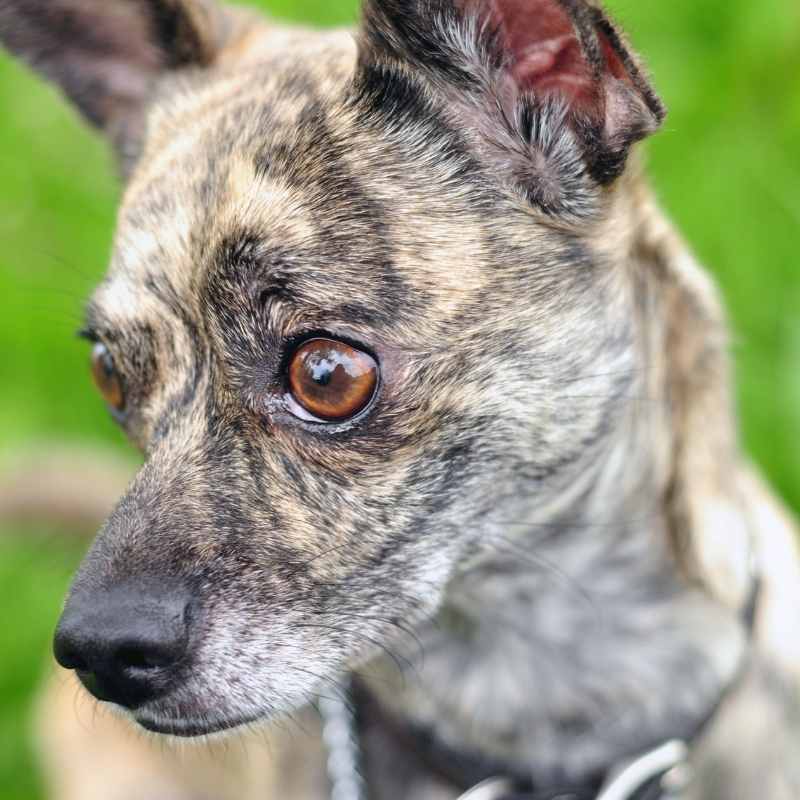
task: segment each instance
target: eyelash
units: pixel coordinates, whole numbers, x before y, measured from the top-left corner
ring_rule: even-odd
[[[81,339],[89,342],[95,344],[101,341],[101,337],[94,330],[90,328],[81,328],[76,332],[76,336]]]

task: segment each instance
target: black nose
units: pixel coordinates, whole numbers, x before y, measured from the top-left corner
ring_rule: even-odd
[[[179,678],[180,669],[186,664],[188,644],[188,593],[181,587],[170,586],[166,581],[157,584],[132,581],[106,590],[77,589],[70,598],[61,617],[54,639],[54,654],[59,664],[65,668],[75,670],[82,683],[95,697],[133,709],[169,691]]]

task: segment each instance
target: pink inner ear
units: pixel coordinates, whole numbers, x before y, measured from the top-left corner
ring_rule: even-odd
[[[571,108],[589,114],[599,111],[599,84],[583,53],[571,20],[556,0],[489,0],[491,22],[499,27],[510,56],[510,70],[514,81],[520,90],[533,92],[538,95],[555,94],[562,96]],[[604,51],[612,49],[604,46]]]

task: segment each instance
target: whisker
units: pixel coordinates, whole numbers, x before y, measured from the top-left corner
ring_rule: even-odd
[[[354,636],[370,643],[373,647],[382,651],[390,658],[395,665],[400,675],[403,676],[407,669],[414,672],[416,668],[411,661],[406,658],[395,653],[385,645],[379,641],[368,635],[356,630],[330,625],[324,625],[320,623],[298,623],[293,627],[312,629],[326,630],[349,636]]]
[[[347,618],[362,619],[368,621],[374,621],[379,622],[391,628],[395,628],[412,640],[420,660],[420,668],[424,668],[425,658],[425,647],[418,635],[412,628],[392,618],[352,612],[337,610],[336,614]]]
[[[285,578],[290,578],[306,570],[312,564],[324,557],[340,550],[349,548],[351,544],[344,542],[330,547],[316,554],[310,558],[291,565],[295,568],[285,574]]]

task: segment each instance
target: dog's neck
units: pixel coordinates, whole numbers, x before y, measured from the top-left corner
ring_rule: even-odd
[[[738,674],[746,645],[746,629],[733,607],[717,600],[688,578],[675,559],[676,515],[670,493],[677,468],[675,420],[668,417],[664,395],[653,397],[654,383],[664,392],[666,385],[652,374],[670,372],[662,365],[665,343],[658,335],[643,336],[643,362],[636,390],[627,399],[615,440],[588,468],[566,480],[564,492],[546,510],[520,501],[520,510],[498,522],[499,532],[451,583],[439,617],[418,631],[419,641],[406,654],[414,666],[399,676],[396,667],[380,663],[368,671],[373,689],[393,711],[429,729],[449,747],[477,753],[531,772],[538,783],[584,779],[669,738],[692,736]],[[691,524],[690,516],[680,513],[682,524]]]
[[[743,654],[745,632],[736,615],[676,578],[671,554],[665,550],[664,521],[643,503],[639,509],[625,509],[597,524],[586,510],[563,522],[531,526],[530,531],[510,536],[507,543],[453,582],[446,604],[436,620],[420,632],[419,656],[399,684],[390,669],[373,686],[398,712],[429,729],[450,746],[533,771],[539,783],[585,778],[671,737],[691,737],[735,677]]]

